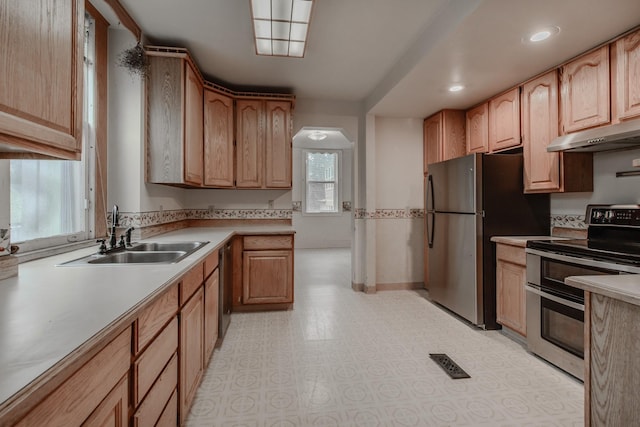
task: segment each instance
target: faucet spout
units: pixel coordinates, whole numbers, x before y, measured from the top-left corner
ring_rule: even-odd
[[[111,233],[109,242],[111,249],[115,247],[117,242],[116,235],[116,227],[119,225],[118,220],[118,214],[119,212],[118,205],[113,204],[112,215],[112,220]]]

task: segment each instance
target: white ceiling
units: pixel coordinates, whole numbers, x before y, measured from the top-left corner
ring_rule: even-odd
[[[238,87],[273,87],[290,90],[300,98],[337,101],[361,102],[367,112],[382,116],[423,118],[443,108],[467,108],[640,24],[640,0],[316,0],[305,58],[257,57],[253,43],[249,0],[119,0],[154,43],[188,48],[206,78]],[[523,44],[521,38],[540,26],[557,25],[562,29],[557,36],[539,45]],[[451,82],[465,84],[466,90],[454,94],[445,90]]]

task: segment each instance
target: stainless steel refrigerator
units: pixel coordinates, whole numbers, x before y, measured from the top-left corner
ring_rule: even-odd
[[[428,165],[426,188],[428,267],[428,291],[431,299],[474,324],[489,329],[500,328],[496,321],[495,247],[489,239],[494,235],[550,235],[549,194],[523,195],[523,159],[521,154],[472,154],[467,156]]]

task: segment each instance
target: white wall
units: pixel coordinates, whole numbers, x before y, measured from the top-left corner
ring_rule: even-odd
[[[10,166],[9,160],[0,160],[0,229],[4,229],[9,230],[10,228]],[[0,243],[5,248],[9,246],[9,239],[5,239],[5,241]],[[5,250],[1,255],[5,255],[9,254]]]
[[[423,209],[423,166],[422,162],[423,122],[419,119],[410,119],[375,117],[375,172],[376,209],[391,210],[400,210],[394,218],[376,217],[376,280],[377,284],[423,282],[423,218],[409,215],[409,209]]]
[[[305,248],[350,247],[352,243],[353,213],[355,206],[353,198],[353,168],[354,162],[352,150],[343,150],[341,170],[342,174],[342,200],[352,202],[352,212],[344,212],[337,216],[308,216],[298,212],[294,212],[292,221],[296,234],[296,247]],[[358,106],[350,103],[331,102],[307,99],[297,99],[293,123],[294,135],[304,127],[339,128],[344,130],[355,147],[358,139]],[[301,201],[304,196],[304,161],[302,149],[294,147],[293,158],[293,178],[292,201]]]
[[[640,176],[616,178],[615,173],[619,171],[626,171],[640,168],[632,168],[631,160],[640,158],[640,149],[594,153],[594,191],[590,193],[551,194],[551,213],[557,215],[585,215],[586,204],[611,204],[615,203],[628,204],[640,204]]]

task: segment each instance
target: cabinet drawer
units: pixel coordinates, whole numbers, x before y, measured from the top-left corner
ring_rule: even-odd
[[[171,396],[169,401],[165,407],[156,424],[155,427],[176,427],[177,423],[178,415],[178,393],[176,388]]]
[[[278,249],[289,249],[293,248],[293,236],[289,235],[275,235],[271,236],[244,236],[244,250],[255,250]]]
[[[163,371],[146,398],[135,413],[133,417],[133,427],[151,426],[155,425],[157,420],[160,418],[166,405],[170,400],[176,389],[178,376],[178,359],[177,354],[174,354],[169,363]]]
[[[186,273],[181,282],[180,297],[180,304],[182,305],[195,293],[198,288],[202,285],[204,277],[204,263],[200,263],[195,267],[191,269],[188,273]]]
[[[84,422],[109,394],[114,387],[129,370],[131,349],[131,329],[129,327],[119,335],[49,395],[16,425],[21,426],[40,426],[47,425],[64,426],[79,425]]]
[[[502,244],[496,244],[496,259],[505,261],[524,266],[526,266],[526,256],[525,249],[521,247]]]
[[[155,301],[151,306],[147,307],[133,323],[133,330],[134,338],[133,347],[134,355],[138,355],[140,351],[146,347],[162,328],[178,311],[178,287],[175,283],[171,288]]]
[[[164,368],[171,357],[176,351],[178,344],[178,320],[176,316],[133,364],[133,403],[135,407],[140,403]]]
[[[217,250],[210,254],[205,258],[204,265],[204,278],[207,278],[214,270],[218,265],[219,255],[219,251]]]

